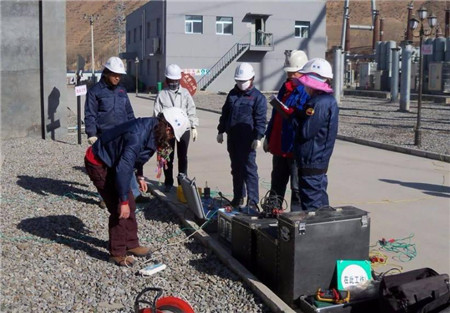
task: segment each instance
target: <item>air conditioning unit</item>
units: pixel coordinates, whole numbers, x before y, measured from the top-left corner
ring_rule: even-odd
[[[152,50],[154,54],[160,52],[160,38],[158,37],[153,37],[152,40],[152,48],[153,48]]]
[[[443,65],[444,64],[440,63],[433,62],[429,64],[428,71],[428,90],[431,91],[441,91],[442,89],[442,73]]]

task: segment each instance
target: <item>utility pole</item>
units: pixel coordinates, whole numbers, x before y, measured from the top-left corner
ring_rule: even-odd
[[[114,32],[117,34],[118,38],[118,56],[120,55],[122,46],[122,34],[124,34],[125,30],[124,31],[125,13],[124,15],[125,9],[125,5],[123,1],[119,1],[121,2],[116,5],[116,12]]]
[[[94,35],[93,28],[95,19],[96,20],[98,20],[99,16],[98,14],[93,14],[89,15],[85,14],[84,17],[85,20],[89,20],[91,32],[91,60],[92,76],[91,78],[93,83],[97,82],[96,81],[95,74],[94,47]]]

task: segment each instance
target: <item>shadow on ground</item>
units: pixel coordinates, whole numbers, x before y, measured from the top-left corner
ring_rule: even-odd
[[[36,177],[24,175],[19,175],[18,178],[17,184],[21,187],[42,196],[45,196],[49,194],[53,195],[72,199],[83,202],[87,204],[97,204],[98,201],[92,198],[96,196],[93,193],[85,189],[79,188],[80,187],[88,188],[88,185],[79,183],[74,181],[60,180],[42,177]]]
[[[386,179],[381,179],[379,180],[387,183],[396,184],[397,184],[404,187],[416,189],[420,190],[426,194],[432,196],[439,197],[450,198],[450,187],[442,185],[438,185],[425,183],[411,182],[404,182],[396,180]]]
[[[90,236],[90,232],[82,221],[78,218],[72,215],[54,215],[50,216],[40,217],[25,219],[20,222],[17,227],[19,229],[41,238],[65,245],[75,250],[81,250],[86,252],[90,256],[102,260],[108,260],[109,254],[102,250],[107,248],[107,241]]]

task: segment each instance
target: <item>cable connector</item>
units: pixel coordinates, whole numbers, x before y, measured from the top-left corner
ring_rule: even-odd
[[[350,292],[345,290],[329,289],[323,290],[319,288],[316,293],[316,299],[323,302],[329,302],[337,304],[346,303],[350,302]]]

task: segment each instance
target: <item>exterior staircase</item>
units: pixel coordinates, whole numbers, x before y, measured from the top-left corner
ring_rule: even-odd
[[[224,56],[215,63],[208,71],[205,75],[201,77],[197,83],[198,89],[205,90],[233,61],[244,53],[249,49],[250,45],[249,43],[236,43],[231,49],[226,52]]]

